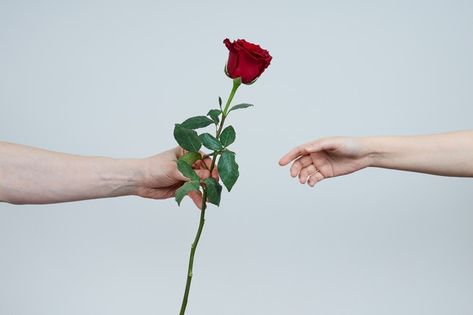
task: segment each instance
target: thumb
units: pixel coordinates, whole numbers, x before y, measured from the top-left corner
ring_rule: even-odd
[[[299,146],[293,149],[286,154],[280,159],[279,163],[282,167],[288,164],[292,161],[303,155],[305,155],[316,152],[324,150],[328,150],[335,146],[328,139],[319,139]]]

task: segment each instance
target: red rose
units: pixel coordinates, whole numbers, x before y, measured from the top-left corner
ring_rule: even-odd
[[[233,79],[240,77],[243,84],[249,84],[256,80],[264,71],[269,66],[272,59],[268,51],[263,49],[258,45],[248,42],[242,39],[238,39],[232,43],[227,37],[224,42],[229,51],[229,56],[226,68],[226,74]]]

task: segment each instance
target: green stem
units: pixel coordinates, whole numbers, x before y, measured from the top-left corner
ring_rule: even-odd
[[[204,226],[205,220],[205,215],[207,199],[207,192],[206,188],[203,188],[202,205],[200,218],[199,225],[194,241],[191,246],[190,258],[189,259],[187,278],[184,296],[182,302],[180,311],[179,315],[184,315],[186,308],[192,279],[193,275],[193,268],[194,258],[198,243]]]
[[[197,246],[199,242],[200,238],[205,222],[205,214],[207,203],[207,191],[205,186],[203,186],[203,190],[201,210],[199,225],[194,241],[191,246],[191,250],[189,260],[187,278],[184,296],[183,298],[179,315],[184,315],[185,313],[193,275],[193,268],[194,258]],[[233,79],[233,87],[230,94],[222,113],[222,118],[218,128],[216,132],[216,137],[218,140],[224,125],[225,119],[227,116],[229,107],[238,88],[241,84],[241,78]],[[214,152],[211,165],[209,171],[211,176],[215,167],[216,162],[218,154],[218,152]]]
[[[227,116],[229,107],[238,88],[241,84],[241,79],[239,78],[237,78],[233,80],[233,87],[225,106],[223,111],[222,118],[222,123],[226,116]],[[223,124],[224,123],[220,124],[223,125]]]
[[[229,96],[227,100],[226,104],[222,113],[222,118],[216,133],[216,138],[219,139],[221,132],[222,132],[225,121],[226,118],[228,114],[228,110],[231,103],[237,90],[241,84],[241,80],[242,79],[238,78],[233,80],[233,86]],[[210,174],[212,174],[212,172],[215,166],[216,160],[216,159],[218,155],[214,150],[214,155],[212,161],[210,169]]]

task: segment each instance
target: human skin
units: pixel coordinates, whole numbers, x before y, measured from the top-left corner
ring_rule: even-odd
[[[175,191],[187,180],[178,170],[176,166],[176,160],[184,153],[180,146],[148,158],[136,159],[118,159],[107,157],[90,157],[60,153],[22,145],[4,142],[0,142],[0,201],[15,204],[42,204],[133,195],[146,198],[161,199],[171,198],[175,195]],[[203,162],[198,162],[194,166],[198,175],[203,178],[209,177],[209,172]],[[200,193],[194,192],[189,195],[197,206],[201,207],[202,197]],[[207,159],[205,163],[209,166],[211,160]],[[215,172],[213,176],[218,177]]]
[[[330,137],[318,139],[298,146],[283,156],[279,162],[282,167],[292,162],[290,173],[292,177],[298,177],[301,184],[307,184],[312,187],[318,182],[324,179],[349,174],[368,167],[375,167],[424,173],[436,175],[463,177],[473,177],[473,130],[418,136],[388,136],[366,137]]]

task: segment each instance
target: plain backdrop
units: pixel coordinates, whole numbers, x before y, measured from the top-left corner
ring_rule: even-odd
[[[228,53],[222,42],[225,37],[246,39],[266,47],[275,59],[255,85],[241,87],[235,101],[255,103],[251,110],[235,112],[231,121],[237,131],[236,152],[242,174],[232,193],[225,193],[220,208],[210,207],[195,264],[194,277],[187,313],[196,315],[287,314],[360,315],[400,314],[473,315],[473,180],[375,169],[367,169],[352,175],[324,181],[312,189],[295,182],[277,162],[283,153],[302,142],[329,135],[408,135],[471,129],[473,120],[473,3],[469,1],[162,1],[0,1],[0,140],[76,154],[118,157],[146,157],[175,146],[172,132],[174,123],[216,107],[218,95],[227,98],[232,82],[222,72]],[[173,200],[159,201],[127,197],[31,207],[0,204],[0,315],[177,314],[183,293],[190,245],[197,227],[199,213],[187,199],[179,209]]]

